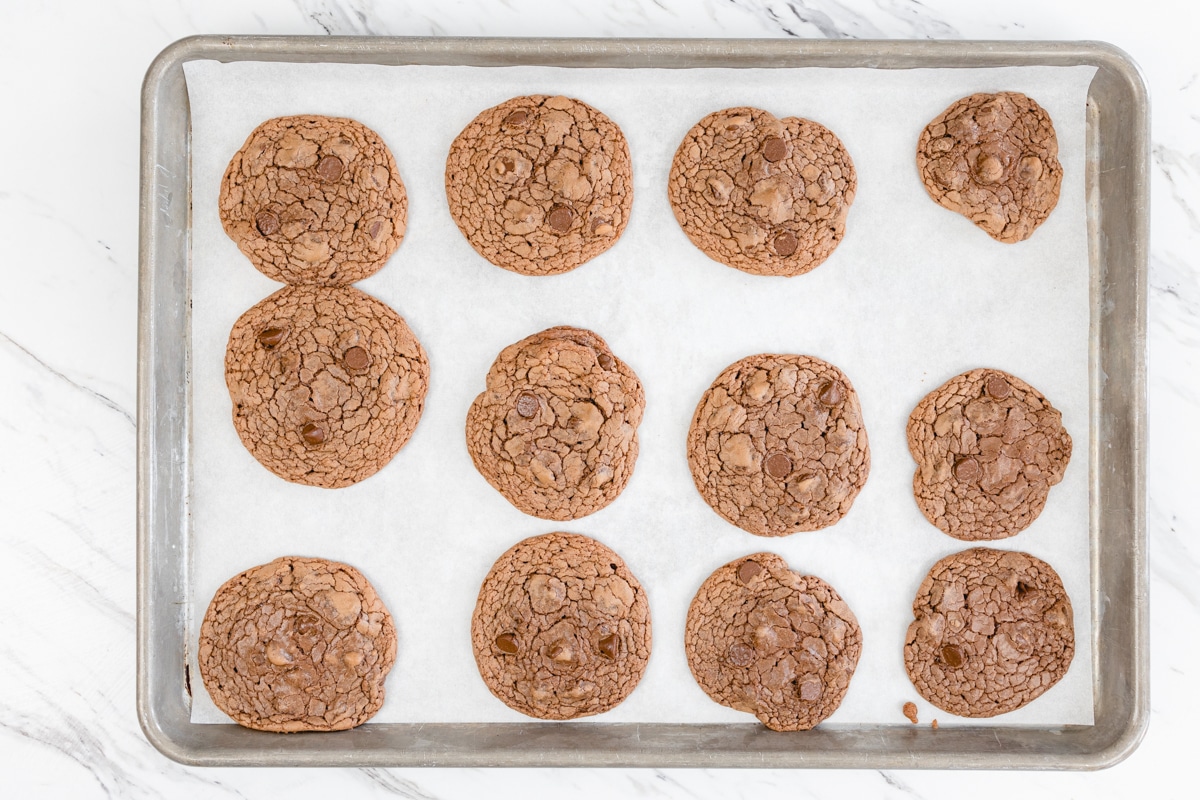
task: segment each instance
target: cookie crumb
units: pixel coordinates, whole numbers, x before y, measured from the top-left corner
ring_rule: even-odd
[[[903,706],[903,715],[914,725],[918,723],[918,710],[916,704],[910,701],[905,703]],[[936,728],[936,722],[934,724]]]
[[[933,730],[937,730],[939,726],[937,718],[933,719],[931,723],[931,727]]]

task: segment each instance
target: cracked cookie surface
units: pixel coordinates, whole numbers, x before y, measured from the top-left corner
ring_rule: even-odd
[[[281,732],[346,730],[367,721],[384,704],[385,680],[396,659],[397,637],[392,618],[366,578],[352,566],[317,558],[284,557],[240,573],[219,588],[208,607],[200,629],[198,661],[204,685],[214,703],[240,725],[258,730]]]
[[[276,292],[243,314],[232,328],[226,352],[225,369],[234,425],[245,447],[265,467],[288,481],[328,488],[341,488],[365,479],[386,465],[410,438],[420,418],[429,381],[429,367],[423,348],[402,318],[382,302],[350,287],[290,286]]]
[[[493,363],[486,380],[486,390],[475,398],[466,417],[467,448],[479,473],[521,512],[545,519],[570,521],[598,511],[618,497],[631,477],[638,454],[637,429],[641,421],[645,403],[643,388],[634,371],[614,355],[604,340],[589,330],[560,326],[533,335],[504,349]]]
[[[690,670],[701,687],[716,703],[754,714],[769,728],[779,731],[809,730],[833,713],[844,698],[861,652],[862,636],[855,615],[834,589],[820,578],[793,573],[783,559],[771,553],[757,553],[722,566],[704,581],[688,609],[685,633],[685,648]]]
[[[259,270],[272,279],[290,284],[347,285],[379,270],[400,244],[406,228],[407,201],[405,189],[390,150],[375,132],[352,119],[317,116],[290,116],[270,119],[255,129],[232,159],[224,175],[219,196],[219,214],[226,233]]]
[[[996,369],[976,369],[957,376],[927,395],[911,413],[907,427],[908,448],[918,465],[913,481],[913,490],[918,506],[929,521],[948,535],[966,541],[993,540],[1014,536],[1029,526],[1043,510],[1051,487],[1061,482],[1072,453],[1072,439],[1062,425],[1061,415],[1038,390],[1014,376]]]
[[[723,518],[746,531],[761,536],[782,536],[797,532],[817,530],[834,524],[846,514],[866,481],[870,467],[870,452],[858,398],[848,378],[836,367],[812,356],[764,354],[745,358],[727,367],[703,395],[694,413],[687,440],[688,463],[696,486],[704,500]]]
[[[599,542],[578,534],[554,533],[525,539],[498,558],[481,586],[471,625],[472,646],[481,676],[491,692],[512,709],[539,719],[565,720],[602,713],[621,703],[634,689],[644,673],[651,649],[651,621],[645,591],[617,554]]]
[[[848,152],[833,133],[814,121],[793,117],[778,119],[765,110],[739,106],[708,114],[688,132],[673,158],[667,193],[677,220],[692,243],[715,261],[758,275],[791,276],[807,273],[826,260],[843,238],[847,215],[856,192],[856,173]]]
[[[1058,201],[1063,172],[1059,161],[1057,139],[1050,116],[1031,98],[1015,92],[979,93],[960,99],[945,110],[921,132],[917,149],[917,168],[928,194],[940,205],[965,216],[999,242],[1013,243],[1028,239],[1053,210]]]
[[[500,267],[525,275],[554,275],[572,270],[614,246],[628,223],[633,197],[631,162],[627,142],[619,127],[601,112],[580,101],[560,96],[533,95],[513,98],[479,114],[453,141],[446,163],[445,186],[451,216],[472,246],[487,260]]]
[[[1043,694],[1065,676],[1074,655],[1073,608],[1058,575],[1048,564],[1028,554],[975,547],[938,561],[921,584],[913,604],[914,621],[909,625],[904,650],[905,667],[914,686],[924,698],[945,711],[967,717],[990,717],[1020,708]]]

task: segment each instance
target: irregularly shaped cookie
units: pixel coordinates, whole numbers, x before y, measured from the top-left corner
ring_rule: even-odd
[[[570,271],[614,246],[628,222],[633,199],[631,164],[627,142],[619,127],[601,112],[580,101],[564,97],[536,95],[513,98],[479,114],[453,141],[446,163],[445,181],[450,213],[467,240],[488,262],[524,275],[550,275]]]
[[[269,119],[254,130],[230,162],[222,181],[218,210],[225,230],[255,267],[272,279],[291,284],[347,285],[378,271],[397,248],[406,230],[407,195],[391,152],[375,132],[352,119],[308,115]]]
[[[846,217],[856,192],[856,173],[849,155],[836,135],[814,121],[793,117],[778,119],[765,110],[740,106],[711,113],[690,129],[676,152],[669,176],[668,195],[677,220],[691,241],[710,258],[743,271],[760,275],[791,276],[807,273],[827,259],[844,236]]]
[[[940,205],[965,216],[999,242],[1014,243],[1027,239],[1052,211],[1058,200],[1062,176],[1055,131],[1049,115],[1032,99],[1015,91],[992,94],[982,93],[959,99],[924,128],[917,145],[917,166],[923,183],[930,196]]]
[[[226,380],[231,399],[234,425],[244,445],[261,464],[288,481],[336,489],[365,479],[386,465],[412,435],[422,412],[430,369],[423,348],[403,319],[385,304],[351,287],[288,286],[273,294],[242,315],[232,329],[225,358]]]
[[[284,557],[246,571],[229,580],[215,594],[201,623],[198,660],[203,683],[214,703],[240,725],[258,730],[280,732],[344,730],[362,724],[377,712],[384,702],[385,680],[396,659],[397,639],[393,620],[365,576],[349,565],[317,558]]]
[[[906,670],[916,689],[927,700],[945,711],[968,717],[990,717],[1020,708],[1046,692],[1067,673],[1074,654],[1073,609],[1058,575],[1048,564],[1028,554],[976,547],[947,557],[936,563],[922,583],[913,604],[914,619],[907,632],[904,656]]]
[[[700,687],[715,701],[730,708],[755,714],[767,727],[779,731],[809,730],[832,714],[841,703],[857,665],[863,639],[855,616],[835,590],[821,579],[792,572],[782,558],[770,553],[757,553],[722,566],[704,581],[689,607],[685,632],[685,648],[689,666]]]
[[[1061,421],[1061,415],[1036,389],[1010,374],[994,369],[977,369],[957,376],[928,394],[911,413],[907,428],[908,447],[918,465],[912,485],[918,506],[929,521],[950,536],[969,541],[1001,539],[1015,535],[1030,525],[1043,510],[1050,488],[1061,481],[1072,452],[1072,441]]]
[[[589,330],[558,326],[529,337],[502,350],[487,375],[487,387],[470,406],[466,426],[467,445],[474,464],[483,477],[519,510],[547,520],[573,520],[590,514],[611,503],[624,488],[632,474],[638,452],[637,428],[641,421],[645,403],[642,385],[634,372],[612,353],[605,341]]]
[[[857,396],[847,377],[835,366],[811,356],[764,354],[747,357],[725,368],[702,397],[693,416],[687,443],[688,461],[696,487],[707,503],[727,521],[759,536],[779,536],[831,526],[847,513],[867,479],[870,466],[870,452]]]
[[[552,533],[523,540],[499,557],[483,582],[472,619],[472,645],[481,676],[492,693],[512,709],[540,719],[565,720],[601,713],[619,705],[634,689],[643,675],[651,649],[651,625],[646,593],[617,553],[589,537],[565,533]]]

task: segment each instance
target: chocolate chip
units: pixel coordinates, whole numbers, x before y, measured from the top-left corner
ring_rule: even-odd
[[[495,646],[501,651],[505,653],[514,654],[518,652],[518,647],[515,635],[511,633],[505,633],[496,637],[495,642]]]
[[[1002,377],[998,375],[993,375],[988,377],[985,383],[985,390],[988,395],[996,399],[1004,399],[1011,395],[1012,390],[1010,384]]]
[[[286,329],[275,327],[271,327],[261,331],[257,337],[259,343],[264,347],[268,349],[273,349],[283,342],[286,337]]]
[[[823,405],[829,407],[833,407],[837,405],[842,401],[844,396],[842,388],[839,382],[835,381],[825,381],[820,386],[818,390],[818,401]]]
[[[737,571],[737,576],[740,582],[748,585],[753,579],[763,571],[763,567],[753,560],[747,560],[738,566]]]
[[[552,208],[547,216],[547,220],[550,228],[556,232],[563,233],[570,229],[575,216],[574,212],[570,207],[563,205],[557,205]]]
[[[259,233],[264,236],[269,236],[277,232],[280,227],[280,222],[279,218],[274,212],[268,211],[259,211],[255,217],[255,226]]]
[[[323,427],[314,423],[308,423],[301,427],[300,433],[303,439],[308,445],[315,446],[322,444],[325,440],[325,431]]]
[[[507,115],[501,124],[506,127],[524,127],[528,124],[529,115],[527,111],[523,110],[516,110]]]
[[[777,479],[784,479],[792,472],[792,462],[786,454],[779,452],[768,455],[764,462],[764,468],[768,475]]]
[[[618,637],[614,634],[610,634],[599,641],[598,645],[598,649],[601,655],[611,660],[615,660],[617,655],[618,647]]]
[[[524,418],[530,418],[536,415],[540,408],[540,402],[536,396],[530,393],[526,392],[519,395],[516,402],[516,409],[518,414]]]
[[[600,366],[604,369],[612,369],[615,364],[615,361],[612,356],[607,353],[600,353],[597,360]]]
[[[798,247],[798,241],[796,236],[790,232],[783,232],[776,236],[773,241],[773,246],[777,254],[782,257],[788,257],[795,253]]]
[[[370,359],[367,352],[364,348],[357,346],[353,346],[345,351],[343,355],[343,362],[348,369],[355,370],[360,370],[364,369],[369,365]]]
[[[340,158],[331,155],[321,158],[316,168],[316,172],[321,179],[328,183],[336,182],[342,176],[344,169],[344,165]]]
[[[768,162],[777,162],[785,158],[787,154],[787,147],[785,141],[781,138],[772,136],[766,139],[763,143],[762,149],[763,155]]]
[[[945,645],[941,651],[941,657],[943,662],[948,666],[952,668],[958,668],[964,663],[965,659],[961,649],[955,645]]]
[[[958,481],[970,483],[979,480],[982,476],[982,469],[977,460],[972,457],[966,457],[958,460],[954,467],[954,474]]]

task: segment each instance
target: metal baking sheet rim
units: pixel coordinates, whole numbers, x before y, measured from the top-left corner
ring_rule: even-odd
[[[139,272],[137,496],[137,712],[144,735],[162,754],[181,763],[212,766],[444,766],[1059,769],[1098,769],[1117,764],[1137,748],[1149,720],[1149,664],[1145,508],[1146,395],[1145,384],[1146,291],[1149,238],[1149,114],[1146,87],[1139,69],[1126,53],[1104,42],[1075,42],[418,38],[197,36],[172,43],[150,65],[142,89]],[[1092,280],[1090,491],[1095,717],[1094,726],[932,728],[907,724],[826,726],[800,733],[776,733],[757,725],[531,723],[499,724],[369,724],[337,734],[268,734],[230,725],[192,724],[186,636],[190,474],[190,199],[189,110],[182,63],[198,59],[497,66],[528,64],[580,67],[867,67],[880,69],[1091,65],[1099,68],[1089,90],[1086,179]]]

